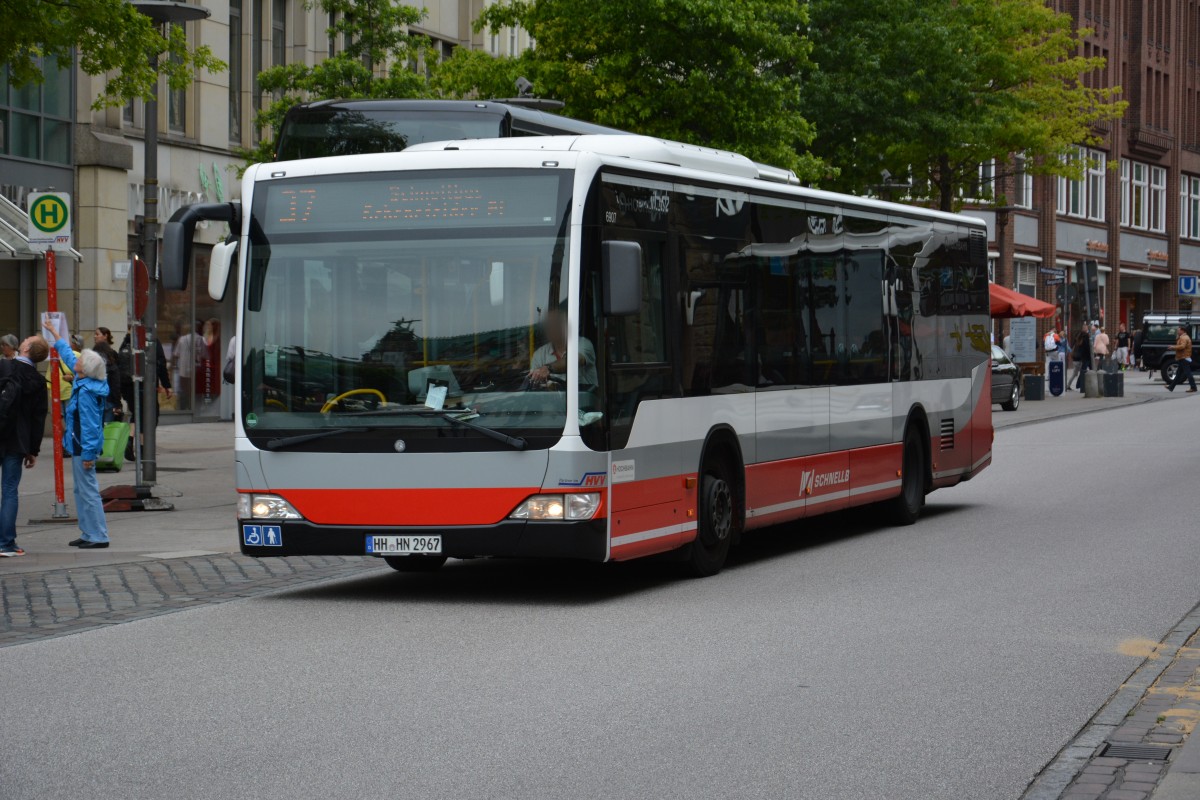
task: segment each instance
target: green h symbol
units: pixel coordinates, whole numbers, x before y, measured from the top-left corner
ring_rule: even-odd
[[[39,224],[44,227],[57,227],[61,224],[60,219],[61,210],[59,206],[53,203],[45,202],[40,204],[37,210]]]
[[[39,198],[31,210],[31,217],[35,227],[45,233],[56,233],[66,225],[68,210],[66,205],[62,199],[52,195]]]

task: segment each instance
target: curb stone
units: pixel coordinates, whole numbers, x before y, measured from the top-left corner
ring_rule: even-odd
[[[1176,625],[1082,729],[1036,777],[1022,796],[1022,800],[1058,800],[1063,797],[1120,800],[1138,800],[1146,798],[1167,772],[1168,761],[1142,761],[1098,756],[1105,744],[1155,744],[1170,747],[1168,759],[1179,751],[1200,714],[1200,607],[1199,603]],[[1188,693],[1193,685],[1197,689],[1194,697]],[[1112,778],[1096,782],[1102,774]]]

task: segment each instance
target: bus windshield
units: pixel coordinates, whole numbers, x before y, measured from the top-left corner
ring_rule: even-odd
[[[303,159],[328,156],[401,151],[410,146],[426,142],[482,138],[495,138],[503,136],[504,114],[473,111],[433,111],[372,109],[369,114],[360,110],[331,108],[309,108],[290,112],[282,128],[277,153],[277,160]]]
[[[272,448],[285,438],[302,449],[343,452],[497,449],[506,446],[480,427],[525,439],[529,448],[549,448],[562,434],[567,409],[563,380],[531,380],[531,365],[555,316],[565,310],[569,279],[566,267],[570,172],[548,169],[369,174],[265,181],[257,185],[253,202],[243,328],[243,422],[255,444]]]

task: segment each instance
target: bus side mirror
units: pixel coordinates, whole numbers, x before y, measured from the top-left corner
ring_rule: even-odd
[[[606,315],[617,316],[635,315],[641,313],[642,297],[642,250],[639,243],[626,241],[607,241],[602,243],[603,310]]]
[[[192,243],[196,224],[201,221],[219,221],[229,223],[235,231],[240,229],[240,203],[212,203],[188,205],[176,211],[164,228],[161,270],[162,285],[168,290],[186,290],[190,263]]]
[[[211,298],[219,302],[223,300],[228,286],[228,280],[232,265],[235,261],[238,247],[237,240],[231,237],[228,241],[218,243],[213,247],[210,258],[209,279],[208,291]]]

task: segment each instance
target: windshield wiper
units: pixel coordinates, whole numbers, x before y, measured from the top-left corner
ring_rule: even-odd
[[[428,408],[414,409],[392,408],[381,408],[340,415],[341,416],[408,416],[435,417],[476,431],[494,440],[510,446],[519,451],[524,450],[527,446],[527,441],[522,437],[513,437],[491,428],[472,422],[454,415],[459,414],[464,415],[474,413],[467,409],[445,410],[437,410]]]
[[[355,428],[335,428],[323,429],[316,432],[269,440],[266,444],[267,449],[274,451],[333,436],[354,432],[375,430],[371,427],[359,427]]]

